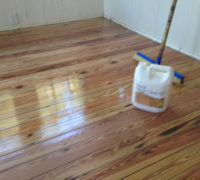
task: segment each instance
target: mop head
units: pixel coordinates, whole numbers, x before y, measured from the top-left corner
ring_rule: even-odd
[[[149,64],[155,64],[155,61],[152,59],[139,52],[137,52],[133,57],[135,60],[140,62],[142,62],[140,61],[145,62]],[[184,84],[184,76],[176,72],[174,74],[173,81],[175,84],[182,85]]]

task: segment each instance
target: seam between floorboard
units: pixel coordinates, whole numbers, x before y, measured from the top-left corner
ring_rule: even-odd
[[[194,146],[195,145],[200,143],[199,139],[197,142],[196,140],[196,142],[189,145],[171,154],[165,157],[161,158],[161,159],[150,164],[132,173],[120,179],[121,180],[122,180],[135,174],[153,165],[159,162],[172,156],[173,155],[177,154],[177,153],[189,148],[190,147]]]

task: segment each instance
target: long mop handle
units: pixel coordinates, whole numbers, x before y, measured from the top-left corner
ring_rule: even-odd
[[[173,18],[177,2],[177,0],[173,0],[171,8],[169,15],[168,20],[165,31],[162,42],[160,48],[159,54],[156,61],[156,64],[160,64],[162,60],[163,54],[166,46],[166,42],[168,37],[169,32]]]

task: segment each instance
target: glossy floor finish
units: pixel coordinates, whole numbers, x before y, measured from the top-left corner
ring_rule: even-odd
[[[171,66],[186,77],[184,86],[172,86],[171,99],[168,110],[161,114],[153,114],[135,109],[131,104],[132,77],[137,63],[131,59],[137,49],[151,57],[155,57],[159,48],[158,44],[103,18],[89,20],[31,28],[0,33],[0,176],[0,180],[50,179],[54,180],[61,179],[69,180],[90,179],[109,179],[113,180],[120,179],[132,180],[147,179],[169,180],[177,179],[200,180],[200,62],[168,48],[167,47],[163,63]]]

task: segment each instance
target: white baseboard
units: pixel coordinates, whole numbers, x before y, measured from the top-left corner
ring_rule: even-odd
[[[152,40],[156,42],[160,43],[160,40],[154,37],[142,32],[135,29],[129,25],[121,21],[109,16],[110,15],[108,15],[104,13],[104,17],[115,22],[116,23],[121,25],[139,34]],[[182,49],[180,49],[177,47],[169,43],[167,43],[167,47],[169,47],[175,50],[191,57],[195,59],[200,61],[200,56],[196,55],[193,54],[189,52]]]
[[[100,17],[104,17],[103,13],[100,15],[99,15],[91,17],[87,16],[89,17],[80,17],[73,20],[61,20],[53,22],[43,23],[26,24],[22,23],[17,25],[8,25],[2,28],[0,26],[0,32],[14,30],[29,28],[34,27],[42,26],[46,25],[50,25],[62,23],[68,23],[76,21],[86,20]]]

